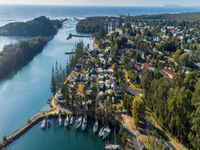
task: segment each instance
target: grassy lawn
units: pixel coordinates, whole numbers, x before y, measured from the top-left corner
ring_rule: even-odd
[[[123,101],[120,101],[120,103],[114,104],[113,103],[112,108],[115,108],[115,111],[118,112],[125,112],[125,110],[123,108]]]
[[[147,150],[149,150],[151,146],[151,144],[149,142],[149,138],[151,138],[149,135],[149,137],[146,135],[142,134],[138,137],[138,141],[142,142],[145,146]]]
[[[135,85],[136,84],[131,83],[129,77],[129,72],[126,70],[122,70],[124,71],[126,80],[129,82],[131,88],[137,90],[143,90],[139,88]]]

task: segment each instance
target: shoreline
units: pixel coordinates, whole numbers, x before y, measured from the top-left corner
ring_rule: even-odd
[[[8,136],[6,141],[0,141],[0,149],[2,149],[11,144],[16,140],[19,138],[35,125],[41,121],[44,117],[47,117],[54,118],[60,115],[72,114],[72,112],[68,110],[65,111],[65,113],[59,113],[60,110],[58,106],[57,108],[56,101],[56,99],[58,92],[57,92],[52,99],[51,103],[49,104],[51,108],[51,110],[46,112],[40,113],[35,116],[32,119],[31,118],[29,123],[27,123],[18,130],[14,132],[14,133],[9,136]],[[71,74],[71,72],[69,76],[68,76],[66,81],[65,82],[68,80]]]
[[[88,115],[90,119],[95,120],[95,119],[102,123],[102,116],[104,115],[102,112],[95,116],[94,110],[92,111],[82,111],[82,113],[76,109],[70,110],[70,107],[68,106],[65,108],[61,106],[62,102],[57,99],[59,91],[60,90],[58,90],[52,99],[50,103],[51,110],[46,112],[40,113],[38,114],[32,118],[31,118],[29,123],[27,123],[18,130],[9,136],[8,136],[6,141],[0,141],[0,149],[2,149],[6,147],[14,142],[27,132],[34,126],[40,122],[45,117],[47,117],[51,119],[53,118],[57,118],[60,114],[63,117],[67,115],[68,114],[79,115],[81,114],[82,116],[83,112]],[[138,145],[138,149],[140,147],[133,129],[127,124],[122,119],[118,118],[112,114],[109,114],[108,117],[108,123],[112,126],[116,126],[117,130],[121,127],[123,128],[125,132],[129,134],[135,141]],[[64,82],[64,85],[69,79],[70,81],[71,75],[72,77],[74,73],[73,69],[72,71]],[[95,44],[95,42],[92,43]]]

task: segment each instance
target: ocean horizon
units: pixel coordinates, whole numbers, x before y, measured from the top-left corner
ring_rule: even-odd
[[[0,26],[4,25],[11,22],[18,21],[24,21],[35,18],[41,16],[46,16],[50,18],[54,18],[75,17],[79,17],[100,16],[112,16],[129,15],[160,14],[184,13],[193,12],[200,12],[200,11],[199,7],[169,7],[165,6],[159,7],[133,7],[125,6],[127,7],[111,6],[65,6],[55,5],[57,6],[49,5],[2,5],[4,4],[0,5]]]

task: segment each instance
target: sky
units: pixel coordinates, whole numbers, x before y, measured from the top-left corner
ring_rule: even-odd
[[[200,6],[200,0],[0,0],[0,4],[20,4],[39,5],[84,5],[88,6],[92,5],[93,6],[160,6],[169,5],[188,6]]]

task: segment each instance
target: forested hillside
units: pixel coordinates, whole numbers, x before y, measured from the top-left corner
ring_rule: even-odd
[[[24,22],[17,22],[8,24],[2,27],[0,27],[0,35],[3,36],[51,36],[56,34],[57,33],[57,29],[62,27],[62,21],[56,20],[51,20],[45,17],[46,16],[43,16],[36,18],[30,21]]]
[[[151,19],[156,20],[161,20],[176,21],[184,21],[195,22],[200,20],[200,13],[183,13],[179,14],[168,14],[152,15],[146,15],[131,17],[134,19],[145,19],[149,20],[147,19],[153,20]]]
[[[51,38],[37,37],[30,40],[21,42],[16,44],[12,44],[5,46],[2,52],[0,52],[0,79],[2,79],[14,71],[15,71],[23,66],[33,59],[35,55],[36,55],[43,50],[44,47],[50,39]]]
[[[181,24],[180,23],[184,25],[184,24],[188,24],[188,22],[196,22],[200,21],[200,13],[182,13],[180,14],[169,14],[151,15],[132,16],[128,16],[110,17],[106,17],[108,16],[102,17],[87,17],[86,19],[79,21],[79,22],[76,27],[77,32],[84,33],[98,33],[102,28],[103,26],[104,28],[110,23],[111,23],[114,29],[122,26],[122,23],[131,22],[138,22],[143,21],[155,23],[155,22],[159,22],[161,25],[162,23],[167,21],[170,25],[171,22],[175,23],[174,22]],[[161,22],[158,21],[162,21],[163,22]]]
[[[147,107],[151,109],[155,117],[158,122],[164,129],[169,131],[182,142],[186,146],[194,149],[196,148],[200,148],[200,143],[198,142],[200,138],[199,127],[200,119],[199,115],[200,115],[199,109],[200,110],[199,100],[200,98],[199,92],[200,88],[200,71],[192,72],[186,76],[184,73],[178,73],[173,80],[170,80],[162,77],[155,72],[145,70],[142,75],[142,83],[144,90],[144,99]]]

